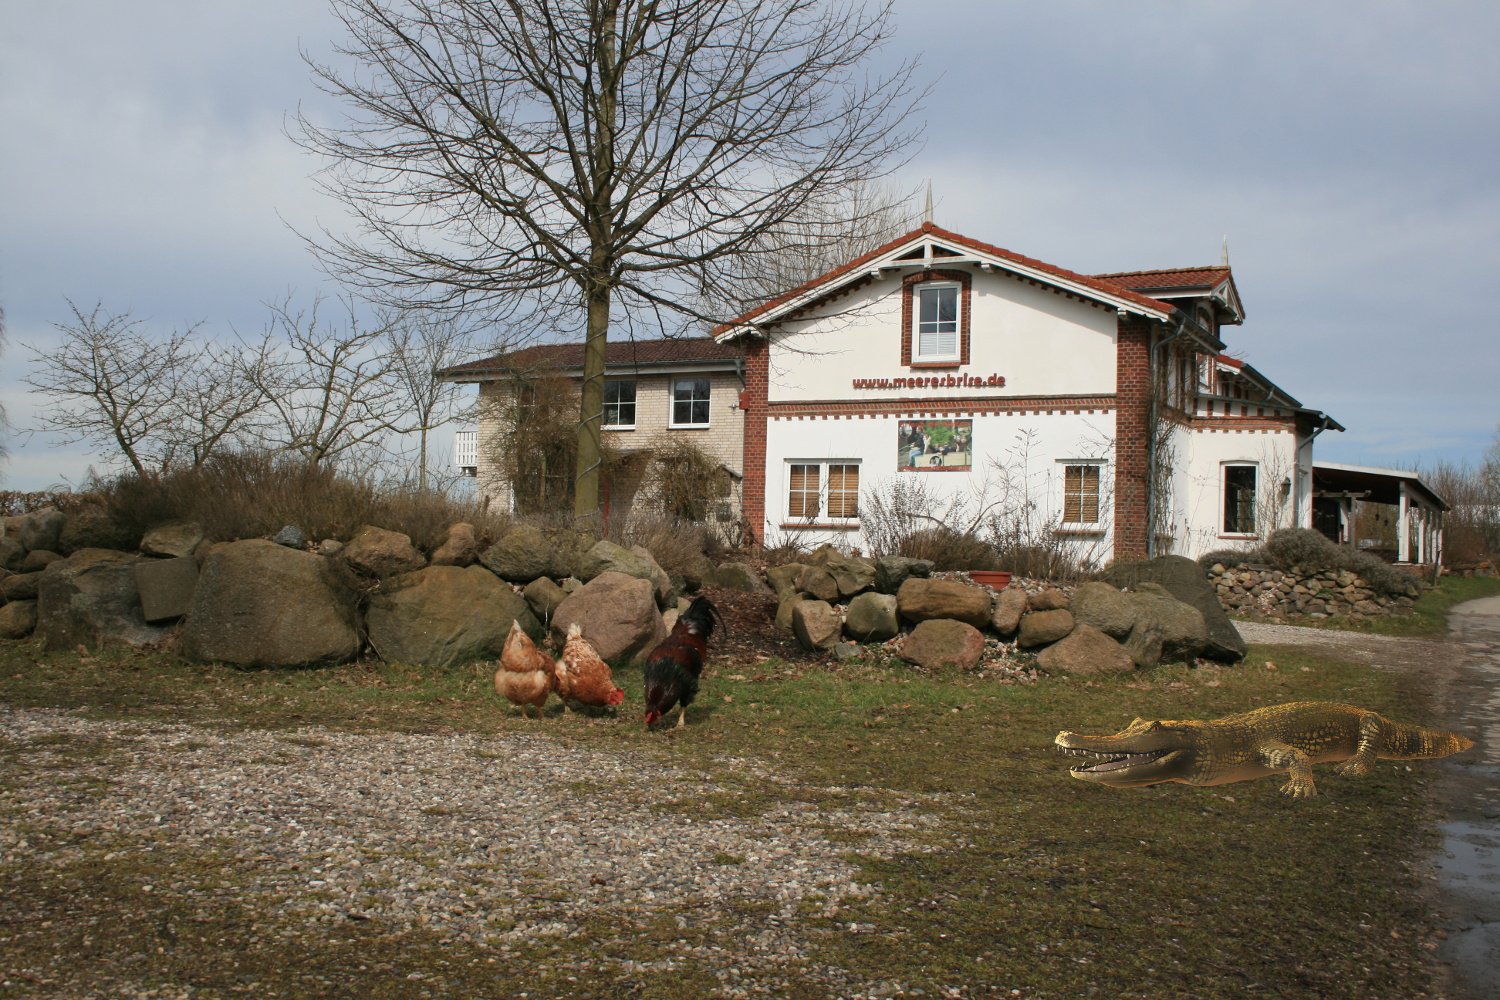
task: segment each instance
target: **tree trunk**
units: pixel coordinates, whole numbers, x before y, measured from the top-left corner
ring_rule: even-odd
[[[598,516],[600,508],[600,474],[602,458],[601,426],[604,385],[605,354],[609,322],[610,288],[606,284],[596,283],[587,291],[586,301],[588,313],[575,481],[574,514],[577,520]]]
[[[427,479],[428,473],[427,466],[428,456],[427,447],[428,431],[425,425],[430,418],[423,418],[424,425],[420,431],[420,441],[419,492],[425,493],[427,489]]]

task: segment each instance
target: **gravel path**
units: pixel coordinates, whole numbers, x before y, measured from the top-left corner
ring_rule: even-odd
[[[715,967],[724,968],[722,996],[747,996],[754,986],[812,970],[795,921],[807,904],[834,918],[846,902],[871,893],[842,854],[852,833],[862,854],[880,856],[926,848],[937,822],[933,801],[868,802],[834,789],[820,790],[832,800],[778,805],[758,815],[725,817],[698,807],[711,795],[737,794],[697,773],[601,752],[566,748],[544,734],[509,736],[366,734],[322,729],[225,733],[189,726],[92,721],[59,711],[0,709],[0,743],[11,775],[0,795],[0,852],[5,863],[37,871],[68,864],[105,845],[165,843],[172,851],[219,851],[250,875],[234,882],[139,887],[211,905],[224,900],[272,917],[260,932],[288,937],[348,921],[379,921],[391,929],[419,927],[499,953],[578,933],[585,920],[635,925],[660,913],[713,928]],[[740,761],[735,770],[787,784],[757,765]],[[621,969],[642,971],[641,963],[620,961]],[[72,836],[37,837],[43,829]]]

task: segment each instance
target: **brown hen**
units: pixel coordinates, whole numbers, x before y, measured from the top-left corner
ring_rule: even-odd
[[[582,637],[579,625],[574,623],[569,626],[567,638],[561,656],[554,665],[553,689],[563,701],[565,710],[570,699],[594,707],[616,706],[623,701],[624,692],[613,684],[611,669],[587,640]]]
[[[521,708],[523,718],[529,718],[525,706],[529,704],[537,708],[538,719],[552,689],[553,677],[553,664],[551,658],[538,649],[517,622],[513,621],[512,627],[502,648],[500,668],[495,675],[496,692]]]

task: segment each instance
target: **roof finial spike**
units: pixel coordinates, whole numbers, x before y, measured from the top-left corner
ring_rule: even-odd
[[[1221,250],[1221,266],[1229,267],[1229,257],[1227,233],[1223,238]]]
[[[927,184],[924,214],[924,223],[932,225],[934,212],[932,182],[929,177]]]

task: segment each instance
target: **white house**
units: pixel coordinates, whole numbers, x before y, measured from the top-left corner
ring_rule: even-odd
[[[717,341],[743,351],[743,510],[753,532],[765,541],[787,536],[861,546],[871,496],[924,496],[936,518],[945,515],[953,498],[966,497],[971,517],[984,510],[1062,540],[1091,562],[1174,552],[1190,556],[1258,538],[1282,524],[1312,525],[1312,442],[1323,430],[1343,428],[1321,412],[1306,408],[1250,366],[1227,355],[1222,334],[1245,318],[1228,265],[1101,275],[1081,275],[927,224],[714,330]]]

